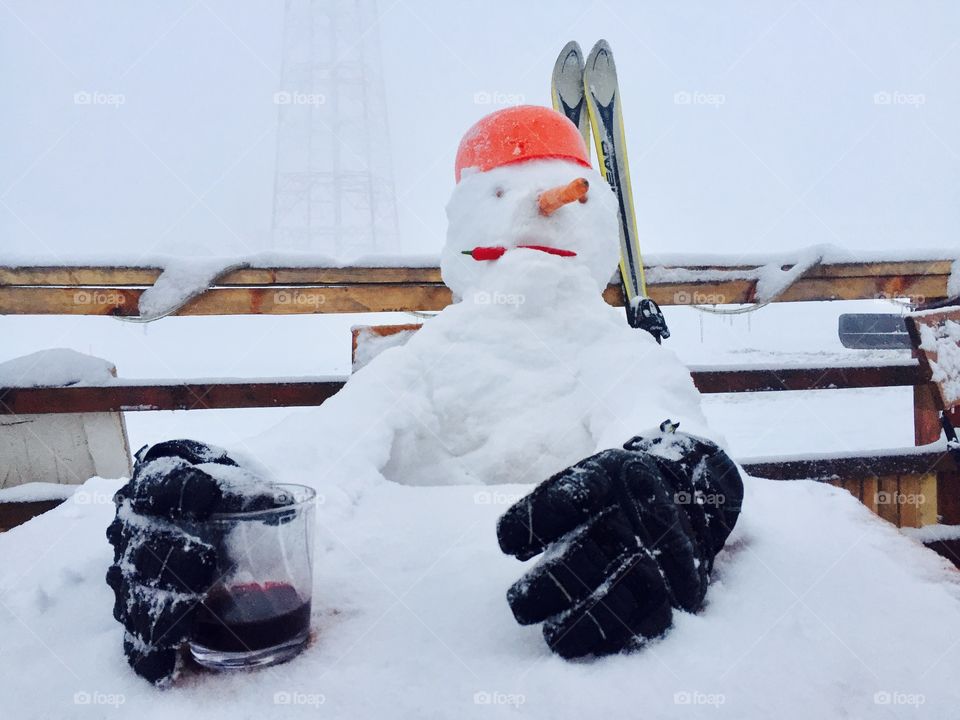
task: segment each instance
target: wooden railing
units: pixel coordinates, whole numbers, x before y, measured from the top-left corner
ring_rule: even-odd
[[[379,267],[301,268],[262,267],[237,270],[220,277],[215,286],[180,309],[178,315],[353,313],[441,309],[451,302],[451,293],[443,283],[437,267]],[[0,314],[40,314],[137,316],[140,295],[157,280],[161,272],[158,268],[78,267],[0,267]],[[815,267],[776,300],[784,302],[907,297],[932,300],[945,297],[952,264],[949,260],[828,264]],[[648,272],[648,291],[660,305],[752,303],[756,300],[756,265],[652,265]],[[610,305],[624,304],[620,285],[611,283],[603,294]]]

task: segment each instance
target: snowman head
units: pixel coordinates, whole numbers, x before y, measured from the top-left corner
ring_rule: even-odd
[[[562,114],[543,107],[521,106],[495,112],[478,121],[464,136],[457,153],[456,175],[458,183],[447,206],[448,232],[441,259],[442,278],[457,297],[465,297],[470,291],[485,290],[497,279],[502,264],[530,263],[530,270],[539,274],[537,280],[549,285],[552,274],[557,277],[573,271],[589,274],[597,284],[597,293],[610,281],[619,257],[619,233],[616,197],[602,177],[590,167],[586,146],[576,126]]]

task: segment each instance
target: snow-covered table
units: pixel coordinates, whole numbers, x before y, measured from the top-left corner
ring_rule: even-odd
[[[112,595],[102,578],[112,555],[103,533],[114,511],[109,499],[118,482],[95,479],[61,507],[0,536],[0,682],[3,717],[265,718],[269,717],[418,718],[525,716],[543,718],[643,717],[955,717],[960,703],[960,599],[957,573],[940,558],[874,516],[844,491],[811,483],[749,480],[743,516],[717,565],[707,607],[697,616],[679,614],[669,635],[636,654],[570,663],[550,655],[537,629],[516,626],[503,595],[523,565],[499,552],[494,529],[497,516],[527,488],[521,486],[417,488],[386,484],[367,490],[355,505],[321,505],[313,617],[316,639],[302,655],[286,665],[236,674],[187,673],[172,690],[157,691],[129,671],[121,651],[121,626],[111,618]]]

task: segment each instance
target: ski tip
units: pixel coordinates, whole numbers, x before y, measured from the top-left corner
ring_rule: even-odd
[[[604,62],[612,67],[614,66],[612,49],[606,40],[600,39],[594,45],[586,61],[586,68],[588,71],[596,67],[599,63]]]
[[[578,42],[574,40],[568,42],[562,49],[559,54],[555,63],[553,74],[555,78],[563,75],[566,67],[569,62],[574,61],[578,73],[582,72],[584,65],[583,54]]]
[[[604,39],[599,39],[594,45],[591,51],[591,55],[592,55],[600,51],[604,51],[611,52],[611,48],[609,43]]]
[[[580,55],[582,58],[582,53],[581,48],[579,44],[576,40],[571,40],[565,44],[559,56],[563,57],[570,54]]]

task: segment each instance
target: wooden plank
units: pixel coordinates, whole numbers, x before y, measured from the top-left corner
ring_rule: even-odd
[[[887,475],[878,477],[877,510],[877,514],[882,518],[894,524],[899,526],[899,511],[900,507],[896,500],[899,493],[899,480],[897,475]]]
[[[939,439],[942,431],[939,415],[936,386],[930,382],[914,385],[913,392],[913,406],[915,445],[919,446],[934,442]],[[926,372],[930,371],[925,367]]]
[[[826,481],[833,479],[864,478],[880,478],[902,474],[923,474],[947,471],[952,472],[957,470],[956,461],[949,452],[928,451],[922,452],[886,453],[879,455],[865,453],[857,456],[795,458],[787,460],[770,460],[756,459],[745,462],[742,467],[752,476],[777,480],[804,480],[808,479]],[[886,488],[877,487],[877,493]]]
[[[439,267],[386,266],[382,267],[357,266],[352,267],[255,267],[236,270],[226,275],[218,282],[218,286],[275,285],[362,283],[441,283]],[[153,284],[162,272],[159,267],[99,266],[0,266],[0,285],[123,286],[148,286]],[[907,260],[858,263],[854,262],[826,264],[810,269],[808,278],[873,278],[881,276],[950,276],[952,260],[944,258],[940,260],[923,261]],[[720,265],[716,264],[652,264],[647,268],[653,276],[659,270],[744,273],[755,271],[758,266],[749,264]],[[784,270],[792,266],[786,263]]]
[[[370,284],[212,288],[175,313],[180,316],[213,315],[343,313],[402,311],[434,311],[444,309],[452,300],[450,290],[441,284],[422,283]],[[0,286],[0,314],[114,315],[135,317],[142,288],[89,287],[85,288]],[[698,304],[741,304],[754,302],[754,283],[750,281],[732,281],[723,283],[648,284],[651,297],[663,306]],[[825,279],[801,280],[776,301],[777,302],[870,299],[885,295],[883,279],[854,278],[841,280]],[[946,279],[918,278],[908,282],[909,295],[931,298],[944,297]],[[623,306],[622,291],[619,286],[609,286],[602,295],[608,304]]]
[[[880,387],[915,386],[926,382],[929,378],[916,362],[893,365],[835,367],[817,368],[743,369],[722,369],[691,368],[691,373],[698,390],[703,393],[745,392]]]
[[[341,284],[418,283],[442,283],[439,267],[327,267],[279,268],[249,268],[232,271],[218,281],[217,286],[268,286]],[[153,285],[161,274],[161,268],[135,267],[0,267],[0,286],[35,286],[147,287]]]
[[[960,525],[960,472],[944,470],[937,473],[937,511],[940,523],[950,525]]]
[[[898,525],[902,527],[920,527],[921,509],[926,500],[926,496],[922,493],[921,482],[923,476],[917,475],[903,475],[898,477],[899,483],[899,495],[897,499],[899,512]]]
[[[859,478],[852,479],[844,479],[841,486],[846,489],[857,499],[862,502],[863,500],[862,494],[863,488],[862,480]]]
[[[451,302],[450,292],[441,282],[436,268],[307,268],[299,269],[253,269],[236,271],[177,313],[183,315],[280,314],[364,312],[441,309]],[[142,287],[129,287],[152,279],[151,270],[134,268],[123,269],[7,268],[4,282],[0,282],[0,314],[135,315]],[[946,296],[947,275],[912,274],[898,275],[819,277],[815,275],[797,281],[777,301],[813,301],[861,299],[908,296],[917,299],[937,299]],[[649,295],[661,305],[714,304],[738,304],[755,302],[755,280],[728,280],[712,282],[650,282]],[[604,292],[605,301],[618,307],[624,303],[619,284],[611,284]],[[13,284],[37,280],[37,285]],[[89,283],[98,279],[115,283]]]
[[[60,505],[64,500],[46,500],[30,502],[0,502],[0,532],[4,532]]]
[[[439,310],[451,303],[451,293],[444,285],[367,284],[313,287],[281,288],[215,288],[194,299],[175,315],[184,316],[268,314],[283,315],[296,314],[385,312],[411,310]],[[108,288],[0,287],[0,314],[137,316],[139,299],[143,289]]]
[[[310,406],[319,405],[341,388],[346,379],[320,380],[306,378],[287,381],[204,381],[133,383],[119,385],[22,388],[0,388],[0,414],[34,414],[68,412],[96,412]],[[910,385],[922,381],[915,365],[894,365],[890,366],[838,368],[749,369],[693,368],[691,373],[694,383],[702,393],[750,392]],[[386,326],[409,329],[417,326]]]
[[[929,541],[924,543],[925,547],[932,550],[951,562],[960,570],[960,539],[949,539],[940,541]]]
[[[343,380],[326,381],[246,383],[242,382],[126,385],[94,387],[20,388],[0,388],[0,414],[25,414],[132,411],[213,409],[312,406],[320,405],[343,387]]]
[[[878,484],[877,476],[863,477],[860,479],[861,483],[861,489],[860,498],[862,503],[873,512],[877,514],[878,506],[877,502]]]
[[[836,478],[825,481],[829,484],[835,487],[845,490],[855,497],[856,499],[861,500],[860,493],[861,485],[859,480],[853,480]]]
[[[799,280],[775,301],[780,302],[824,301],[908,297],[925,300],[938,299],[946,296],[947,276],[910,275],[906,276],[859,276],[836,278],[809,277]],[[745,304],[756,302],[755,280],[725,280],[710,282],[648,282],[648,293],[661,306],[686,305]],[[604,291],[604,298],[611,305],[619,306],[623,305],[622,292],[618,285],[611,285]]]
[[[933,473],[927,473],[920,477],[919,488],[923,501],[920,505],[917,520],[917,527],[935,524],[939,522],[938,491],[940,482],[937,474]]]
[[[854,262],[823,264],[812,269],[809,273],[808,277],[845,277],[868,276],[923,275],[935,275],[950,276],[952,269],[953,259],[943,259],[927,261],[915,261],[911,260],[858,263]]]

